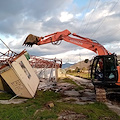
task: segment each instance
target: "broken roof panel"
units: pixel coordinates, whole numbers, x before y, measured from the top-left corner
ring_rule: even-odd
[[[44,57],[31,56],[29,60],[30,63],[33,68],[56,68],[54,67],[59,68],[61,68],[62,64],[62,60],[57,59],[55,58],[56,59],[43,58]]]

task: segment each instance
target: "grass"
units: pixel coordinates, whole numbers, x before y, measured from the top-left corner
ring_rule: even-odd
[[[9,94],[5,92],[1,93],[0,94],[0,100],[7,100],[13,97],[13,95],[11,94]]]
[[[42,117],[46,119],[50,118],[53,119],[54,119],[56,115],[56,119],[57,117],[57,115],[56,114],[51,112],[50,114],[50,111],[46,106],[45,108],[45,104],[50,101],[56,102],[55,101],[60,98],[60,95],[57,93],[52,92],[54,91],[47,91],[45,92],[41,91],[37,91],[35,99],[30,99],[25,103],[14,105],[15,104],[5,105],[0,104],[0,120],[19,120],[23,119],[30,120],[36,120],[37,117],[38,117],[42,120]],[[35,111],[41,109],[39,110],[43,109],[44,107],[44,110],[43,111],[39,111],[40,115],[39,116],[35,116],[37,115],[37,113],[34,117]],[[3,96],[1,92],[0,97],[0,99],[2,95]],[[48,112],[49,114],[45,114]]]
[[[63,82],[64,82],[72,84],[77,86],[77,84],[71,79],[67,77],[63,79],[62,78]]]
[[[66,111],[72,111],[76,113],[77,114],[81,114],[81,113],[86,116],[86,120],[120,120],[120,117],[115,113],[109,110],[107,106],[101,103],[95,102],[97,103],[84,105],[71,104],[62,102],[58,102],[59,98],[60,100],[62,96],[58,93],[56,93],[52,91],[37,91],[35,98],[31,99],[30,99],[24,103],[18,104],[17,105],[15,104],[6,105],[0,104],[0,120],[57,120],[58,116],[60,113],[64,113]],[[50,101],[51,101],[54,103],[54,107],[50,108],[49,108],[45,105]],[[9,95],[5,94],[6,93],[0,93],[0,99],[2,95],[2,99],[4,94],[5,99],[9,99]]]
[[[88,79],[90,79],[90,74],[86,73],[79,73],[74,72],[70,73],[67,73],[74,76],[85,78]]]
[[[70,104],[72,105],[61,103],[59,103],[58,107],[62,107],[59,109],[63,109],[64,108],[66,110],[73,111],[77,113],[77,114],[82,113],[86,116],[86,120],[107,120],[106,118],[110,118],[108,120],[120,120],[120,117],[116,116],[116,114],[109,110],[106,105],[105,105],[101,103],[95,102],[97,103],[92,104],[82,105]]]

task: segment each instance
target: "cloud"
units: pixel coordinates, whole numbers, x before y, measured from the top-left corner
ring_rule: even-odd
[[[26,1],[22,0],[18,1],[12,0],[11,1],[7,0],[8,1],[1,1],[0,8],[0,17],[1,15],[0,22],[0,33],[4,34],[17,35],[17,36],[22,34],[25,32],[26,26],[30,25],[29,26],[28,28],[27,26],[27,30],[28,32],[30,28],[34,30],[38,28],[36,26],[34,26],[34,23],[38,24],[38,26],[39,28],[39,24],[37,23],[41,22],[43,23],[46,18],[47,20],[49,16],[54,16],[58,15],[58,14],[61,10],[66,8],[66,5],[72,2],[72,0],[62,0],[58,1],[54,0],[47,0],[47,2],[43,0],[38,0],[34,1],[32,0]],[[25,24],[25,29],[24,27]]]
[[[87,57],[90,58],[95,55],[93,52],[84,52],[87,50],[80,47],[64,41],[58,46],[53,46],[52,44],[48,44],[39,46],[34,46],[31,48],[26,47],[22,46],[22,44],[27,36],[29,34],[33,34],[39,36],[44,36],[55,32],[60,31],[67,29],[71,31],[72,33],[76,33],[79,35],[89,38],[96,39],[99,43],[103,45],[111,52],[115,52],[119,53],[119,46],[114,43],[120,43],[119,41],[120,35],[119,36],[120,24],[119,25],[120,17],[120,13],[119,9],[120,7],[120,3],[116,4],[115,8],[114,6],[117,1],[118,0],[106,1],[108,0],[103,1],[99,1],[98,5],[96,7],[95,5],[95,1],[91,2],[91,5],[87,11],[86,11],[88,4],[88,3],[83,6],[79,5],[81,4],[76,4],[74,0],[58,0],[60,1],[52,0],[35,0],[37,1],[29,0],[26,1],[22,0],[17,1],[15,0],[7,0],[5,1],[1,1],[0,8],[0,33],[1,37],[4,36],[5,41],[11,49],[17,51],[15,52],[19,52],[24,49],[27,49],[29,53],[33,55],[44,56],[56,56],[65,60],[68,58],[73,62],[77,61],[79,57],[79,52],[83,57],[80,58],[83,59]],[[114,47],[110,46],[113,45]]]
[[[82,60],[83,61],[86,59],[92,59],[94,55],[95,56],[96,55],[92,53],[94,52],[89,51],[91,50],[83,49],[78,49],[76,50],[72,50],[65,52],[63,53],[65,54],[61,53],[56,54],[52,55],[45,55],[42,57],[49,58],[53,58],[57,57],[58,59],[62,59],[63,63],[69,62],[70,63],[76,63]]]
[[[61,22],[66,22],[70,21],[73,17],[73,14],[71,14],[67,12],[61,12],[61,14],[59,18]]]

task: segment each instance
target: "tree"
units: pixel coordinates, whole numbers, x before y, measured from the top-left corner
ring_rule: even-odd
[[[80,72],[80,68],[76,67],[75,72],[78,72],[76,73]]]
[[[88,63],[89,59],[85,59],[84,62],[87,63]]]

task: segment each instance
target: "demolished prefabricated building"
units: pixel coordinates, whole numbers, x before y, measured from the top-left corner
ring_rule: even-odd
[[[1,75],[0,84],[0,90],[4,90],[10,92],[10,90],[16,94],[16,96],[24,97],[26,98],[30,98],[34,97],[35,94],[39,83],[39,79],[38,78],[28,61],[25,56],[25,55],[27,51],[23,50],[20,54],[16,54],[15,52],[9,50],[9,51],[4,54],[2,54],[1,59],[5,58],[3,59],[5,60],[1,60],[0,75]],[[11,55],[13,56],[10,56]]]
[[[47,59],[34,56],[32,56],[30,57],[26,50],[24,50],[19,54],[16,53],[10,50],[9,50],[4,54],[5,53],[1,53],[0,60],[0,90],[1,90],[14,93],[17,96],[21,97],[30,98],[34,97],[35,94],[41,78],[47,79],[49,80],[44,82],[51,82],[49,81],[54,79],[56,82],[57,78],[57,68],[61,67],[62,61],[55,58],[56,59]],[[60,63],[57,63],[58,62]]]

